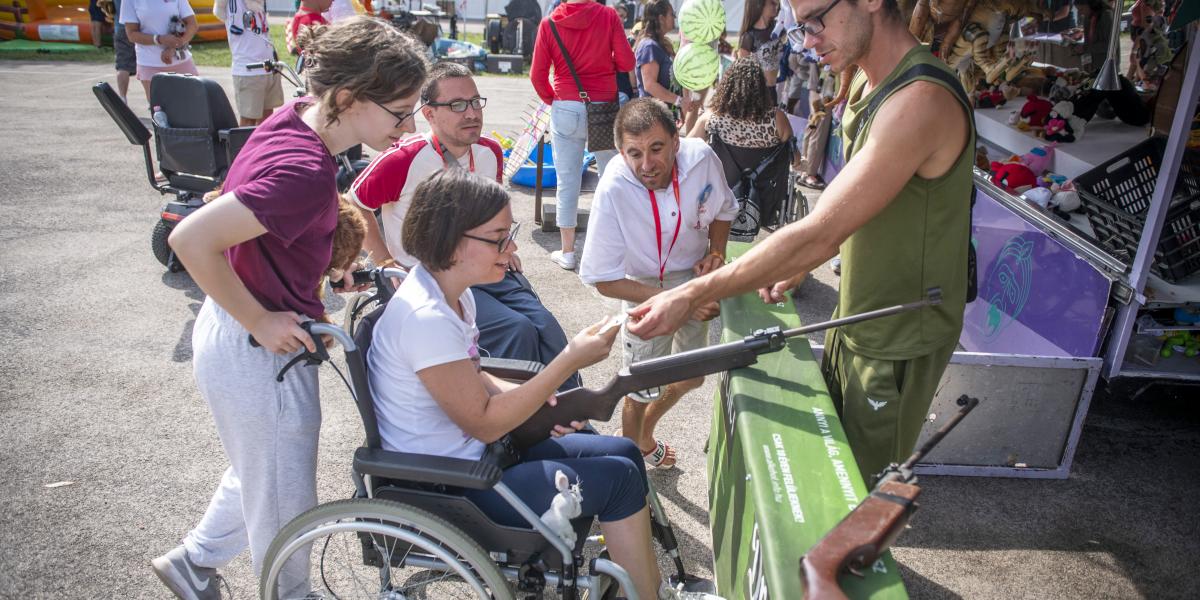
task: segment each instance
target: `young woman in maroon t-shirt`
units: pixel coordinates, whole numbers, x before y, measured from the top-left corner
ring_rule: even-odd
[[[283,106],[257,128],[228,171],[222,195],[178,225],[169,242],[207,298],[195,322],[192,339],[194,370],[198,388],[208,404],[230,465],[199,524],[185,536],[182,545],[151,562],[156,574],[180,598],[209,598],[218,590],[216,568],[222,567],[249,545],[256,574],[274,536],[289,520],[316,504],[316,455],[320,424],[319,387],[316,369],[290,369],[280,384],[274,377],[291,355],[315,345],[298,323],[325,315],[315,287],[328,270],[338,207],[334,155],[362,142],[381,152],[415,127],[411,119],[428,67],[418,43],[382,21],[359,16],[332,27],[315,26],[302,32],[309,96]],[[285,567],[280,595],[300,597],[309,592],[309,565],[297,560]],[[263,347],[251,347],[250,333]]]

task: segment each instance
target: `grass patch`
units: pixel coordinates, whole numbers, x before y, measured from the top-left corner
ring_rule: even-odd
[[[29,51],[19,51],[0,53],[0,60],[31,60],[36,61],[104,63],[115,64],[115,53],[111,45],[84,51],[66,53]],[[199,67],[231,67],[232,57],[227,40],[205,42],[192,42],[191,47],[194,62]],[[281,23],[270,28],[269,35],[272,43],[281,59],[288,60],[290,55],[287,51],[285,39],[285,28]]]
[[[115,55],[112,47],[103,47],[98,49],[94,48],[87,50],[75,52],[51,52],[27,51],[7,51],[0,54],[0,60],[48,61],[55,62],[72,62],[105,63],[115,64]]]
[[[69,53],[21,52],[7,52],[0,55],[0,60],[22,60],[62,62],[67,61],[114,64],[115,60],[113,47],[106,46],[101,48]],[[231,67],[232,54],[226,40],[207,42],[193,42],[191,48],[194,62],[201,70],[203,76],[203,67]],[[290,61],[291,57],[286,48],[284,24],[277,24],[270,28],[269,37],[281,60]],[[460,30],[460,39],[486,48],[483,33],[465,33]],[[524,74],[500,74],[478,73],[475,76],[492,76],[526,78],[530,61],[526,61]]]

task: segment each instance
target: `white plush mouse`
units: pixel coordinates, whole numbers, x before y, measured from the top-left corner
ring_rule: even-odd
[[[567,476],[559,469],[555,476],[555,484],[559,492],[552,500],[550,508],[541,515],[541,519],[548,525],[566,542],[569,547],[574,548],[577,539],[577,535],[570,521],[581,515],[582,492],[579,483],[571,485]]]

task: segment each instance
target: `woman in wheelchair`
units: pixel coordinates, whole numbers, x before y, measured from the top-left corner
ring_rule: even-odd
[[[217,570],[249,546],[255,571],[260,571],[272,539],[288,521],[316,505],[316,460],[321,416],[317,370],[294,369],[278,384],[274,376],[291,356],[315,343],[299,323],[326,314],[315,285],[327,272],[339,211],[334,155],[362,142],[380,151],[415,128],[410,118],[428,68],[423,47],[388,24],[375,19],[357,18],[310,34],[307,75],[310,95],[282,107],[257,127],[227,173],[223,194],[178,224],[168,241],[207,298],[197,317],[192,336],[194,371],[199,391],[209,406],[229,464],[201,522],[185,536],[182,545],[151,562],[156,575],[180,598],[218,598]],[[308,565],[298,559],[285,568],[281,586],[287,596],[309,592]],[[262,345],[252,347],[249,335]]]
[[[618,329],[603,330],[603,321],[582,331],[571,340],[564,351],[528,381],[517,386],[480,371],[471,286],[500,281],[517,246],[508,194],[495,182],[471,175],[461,168],[442,171],[418,186],[402,230],[403,244],[419,261],[389,302],[375,329],[366,363],[384,449],[478,460],[487,446],[521,424],[545,402],[552,402],[555,390],[572,372],[602,360],[609,352]],[[578,433],[559,426],[552,437],[524,451],[518,463],[505,470],[502,481],[538,514],[548,509],[556,492],[555,473],[560,470],[582,488],[582,515],[598,517],[612,559],[628,571],[640,598],[675,597],[676,592],[662,582],[652,547],[645,475],[640,451],[628,438]],[[492,519],[502,525],[527,526],[527,522],[493,490],[468,490],[465,495]]]

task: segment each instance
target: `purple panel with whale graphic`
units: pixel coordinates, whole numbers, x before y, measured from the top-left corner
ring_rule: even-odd
[[[967,305],[960,342],[967,351],[1062,357],[1093,357],[1097,355],[1111,283],[1099,271],[1069,249],[1003,206],[980,188],[973,215],[972,239],[977,251],[979,282],[979,298]]]

